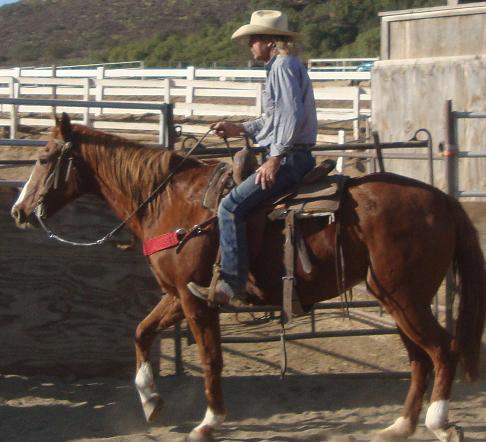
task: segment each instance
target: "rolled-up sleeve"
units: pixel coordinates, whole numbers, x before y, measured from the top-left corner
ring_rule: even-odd
[[[261,117],[256,119],[247,121],[243,123],[243,126],[245,131],[251,138],[255,139],[255,136],[262,130],[264,123],[264,117]]]

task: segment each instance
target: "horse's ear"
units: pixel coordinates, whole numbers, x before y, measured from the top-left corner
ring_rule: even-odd
[[[67,141],[71,139],[72,130],[70,117],[67,113],[63,112],[62,116],[58,125],[61,134],[63,139]],[[57,117],[56,120],[57,122]]]

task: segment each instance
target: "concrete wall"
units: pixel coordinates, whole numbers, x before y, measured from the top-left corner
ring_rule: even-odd
[[[446,133],[445,102],[451,98],[454,110],[486,112],[486,6],[473,5],[435,8],[428,10],[388,13],[382,17],[382,53],[384,60],[377,62],[372,72],[372,125],[383,141],[402,141],[410,138],[418,128],[427,128],[432,134],[435,153],[439,154],[439,144],[445,141]],[[486,151],[486,119],[458,120],[457,125],[457,143],[461,151]],[[486,184],[483,171],[486,165],[486,159],[460,159],[458,189],[464,191],[485,190]],[[427,181],[428,171],[426,162],[403,160],[386,160],[385,165],[388,170]],[[436,186],[445,189],[445,177],[443,161],[435,160]]]
[[[380,61],[373,70],[372,93],[373,101],[372,108],[373,128],[378,131],[382,141],[394,141],[410,139],[418,128],[427,128],[432,134],[435,153],[439,154],[438,145],[446,140],[445,100],[453,99],[454,110],[465,111],[486,111],[486,56],[467,57]],[[460,120],[457,125],[458,133],[458,143],[460,150],[486,151],[486,120]],[[486,170],[486,159],[460,159],[459,189],[463,190],[486,189],[486,182],[482,170]],[[427,181],[427,163],[419,161],[386,160],[385,166],[388,170]],[[434,166],[437,178],[436,186],[444,189],[444,173],[442,161],[436,160]]]

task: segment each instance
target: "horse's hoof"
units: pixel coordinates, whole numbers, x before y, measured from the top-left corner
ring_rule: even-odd
[[[414,432],[414,428],[410,425],[410,420],[403,417],[399,417],[393,424],[377,433],[371,442],[399,442],[406,441]]]
[[[148,401],[143,404],[143,408],[146,420],[149,423],[153,421],[163,407],[163,402],[159,394],[154,394]]]
[[[186,437],[185,442],[213,442],[214,440],[212,433],[212,430],[208,427],[202,427],[204,428],[196,429],[192,430],[190,434]]]
[[[464,434],[462,428],[456,425],[452,424],[447,428],[447,429],[443,431],[439,438],[441,442],[463,442],[464,440]]]

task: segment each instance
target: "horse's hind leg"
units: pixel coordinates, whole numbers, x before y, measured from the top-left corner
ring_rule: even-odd
[[[432,368],[432,364],[428,355],[417,345],[412,341],[399,329],[400,335],[406,347],[410,361],[411,371],[411,382],[402,414],[391,426],[383,430],[379,434],[379,440],[384,441],[391,441],[395,440],[406,439],[414,433],[417,426],[421,408],[422,410],[423,397],[427,387]]]
[[[437,321],[432,313],[429,302],[424,301],[428,299],[425,295],[422,299],[409,295],[408,291],[402,291],[393,293],[393,298],[383,299],[385,306],[396,322],[398,326],[407,337],[427,354],[433,363],[435,375],[431,399],[431,404],[428,409],[425,423],[428,429],[433,432],[441,442],[449,442],[462,440],[460,429],[448,423],[448,407],[452,384],[457,363],[457,355],[451,351],[451,337]]]
[[[146,420],[149,422],[153,419],[162,406],[162,401],[159,394],[156,391],[152,369],[149,360],[149,353],[151,344],[159,332],[177,323],[183,318],[183,314],[179,299],[167,293],[162,299],[144,320],[137,326],[135,339],[136,359],[136,365],[137,373],[135,379],[135,385],[140,396]]]

